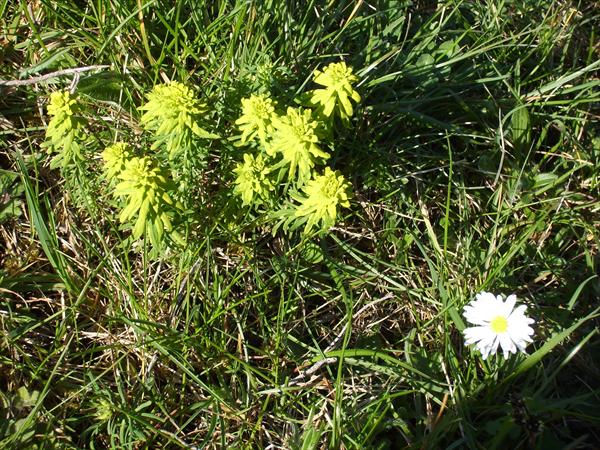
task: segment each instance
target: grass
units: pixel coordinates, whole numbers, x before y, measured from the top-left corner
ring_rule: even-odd
[[[569,0],[405,1],[212,2],[97,0],[91,2],[0,0],[1,79],[25,79],[62,69],[107,64],[107,68],[16,87],[0,86],[1,202],[0,251],[0,445],[4,448],[371,448],[592,448],[600,446],[598,368],[600,169],[598,2]],[[137,107],[151,86],[172,78],[198,87],[214,109],[210,118],[223,138],[209,145],[208,169],[198,177],[198,212],[205,220],[189,234],[186,248],[157,259],[135,250],[112,216],[106,199],[94,195],[93,165],[98,153],[69,180],[48,169],[48,158],[40,147],[47,121],[44,105],[48,93],[74,85],[87,106],[95,141],[107,143],[125,136],[140,144]],[[262,86],[289,100],[309,84],[312,69],[342,57],[360,77],[361,104],[349,130],[333,145],[333,165],[351,180],[355,196],[344,220],[323,237],[306,240],[231,223],[230,170],[242,154],[225,138],[234,134],[240,99]],[[481,291],[516,295],[536,320],[535,341],[524,356],[482,358],[463,344],[462,307]]]

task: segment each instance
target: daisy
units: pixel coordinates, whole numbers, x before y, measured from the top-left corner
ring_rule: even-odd
[[[526,306],[522,305],[514,308],[517,299],[515,295],[509,295],[504,302],[500,295],[496,296],[487,292],[482,292],[476,295],[476,299],[464,308],[463,314],[467,321],[476,326],[464,329],[465,345],[475,344],[482,355],[483,359],[487,358],[489,354],[496,353],[498,346],[502,347],[505,360],[510,353],[516,353],[517,349],[524,353],[528,342],[532,342],[531,337],[535,331],[529,326],[535,321],[525,315]]]

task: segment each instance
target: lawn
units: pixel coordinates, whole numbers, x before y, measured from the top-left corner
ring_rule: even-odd
[[[221,449],[588,449],[600,447],[600,251],[600,3],[595,0],[197,0],[0,0],[0,447],[10,449],[148,448]],[[516,299],[514,316],[498,302]]]

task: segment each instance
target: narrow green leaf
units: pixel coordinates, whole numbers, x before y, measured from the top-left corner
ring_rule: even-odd
[[[542,347],[532,354],[519,365],[516,369],[506,380],[507,381],[535,366],[545,356],[566,339],[577,329],[586,322],[599,316],[600,306],[593,311],[593,312],[577,321],[570,327],[554,334]]]

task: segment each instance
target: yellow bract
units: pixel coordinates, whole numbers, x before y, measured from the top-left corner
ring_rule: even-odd
[[[332,171],[330,167],[326,167],[323,175],[319,175],[309,181],[303,189],[307,197],[296,198],[302,202],[297,208],[295,212],[295,217],[307,217],[305,232],[309,231],[320,222],[320,228],[326,230],[335,224],[337,216],[338,207],[350,207],[349,196],[350,185],[338,171]]]
[[[288,107],[286,116],[274,118],[273,123],[275,129],[272,141],[267,147],[267,153],[271,156],[281,153],[284,163],[289,164],[289,176],[294,177],[297,172],[300,183],[310,178],[312,169],[320,158],[328,159],[329,155],[321,150],[317,145],[319,141],[316,132],[318,123],[311,118],[311,111],[300,108]]]
[[[256,95],[252,94],[249,98],[245,98],[241,100],[242,106],[242,116],[235,121],[242,132],[241,141],[242,144],[246,143],[257,135],[264,145],[271,130],[271,126],[272,120],[275,115],[274,103],[270,98],[264,95]]]
[[[47,108],[48,114],[59,120],[64,120],[73,115],[77,108],[77,103],[75,98],[67,91],[57,91],[50,94],[49,103]]]
[[[127,206],[121,211],[120,218],[121,223],[130,221],[134,216],[138,214],[133,230],[133,237],[138,238],[147,231],[154,246],[158,247],[162,239],[163,232],[172,230],[171,220],[164,208],[164,204],[174,205],[168,193],[168,184],[165,174],[147,157],[134,157],[126,162],[125,169],[117,176],[122,181],[115,186],[114,195],[127,197]]]
[[[262,198],[266,197],[274,187],[273,183],[268,177],[270,170],[266,165],[262,155],[258,155],[256,158],[249,154],[243,154],[244,162],[237,165],[235,172],[237,176],[235,183],[236,185],[234,191],[242,197],[243,205],[260,204]]]
[[[52,117],[48,125],[46,132],[46,141],[44,144],[49,150],[57,152],[50,165],[51,168],[62,167],[63,169],[68,165],[73,162],[81,161],[83,158],[80,147],[79,142],[84,139],[83,130],[83,119],[77,116],[79,109],[76,98],[67,91],[53,92],[50,96],[50,101],[47,108],[48,114]]]
[[[110,180],[117,178],[125,168],[127,161],[132,157],[128,144],[119,142],[108,147],[102,152],[102,156],[104,163],[104,168],[107,178]]]
[[[191,89],[183,84],[178,82],[171,82],[167,84],[157,85],[147,95],[148,102],[139,109],[145,112],[141,119],[142,124],[155,131],[159,134],[164,134],[172,132],[178,128],[186,126],[191,127],[194,115],[203,114],[206,110],[206,105],[199,101]]]
[[[358,79],[353,73],[352,68],[350,68],[343,62],[329,64],[323,71],[315,70],[314,78],[314,82],[325,87],[324,89],[317,89],[313,91],[310,100],[311,104],[318,107],[320,112],[326,117],[330,118],[337,109],[340,116],[343,121],[347,121],[353,114],[353,109],[350,99],[359,102],[361,98],[359,94],[354,90],[353,85]]]
[[[193,135],[203,138],[216,138],[217,136],[201,128],[198,123],[201,116],[207,112],[206,105],[199,100],[190,88],[179,82],[171,82],[163,85],[156,85],[151,92],[147,94],[148,102],[139,109],[145,112],[141,118],[142,125],[155,133],[156,141],[152,148],[157,148],[161,143],[166,143],[168,154],[171,159],[192,147]]]

